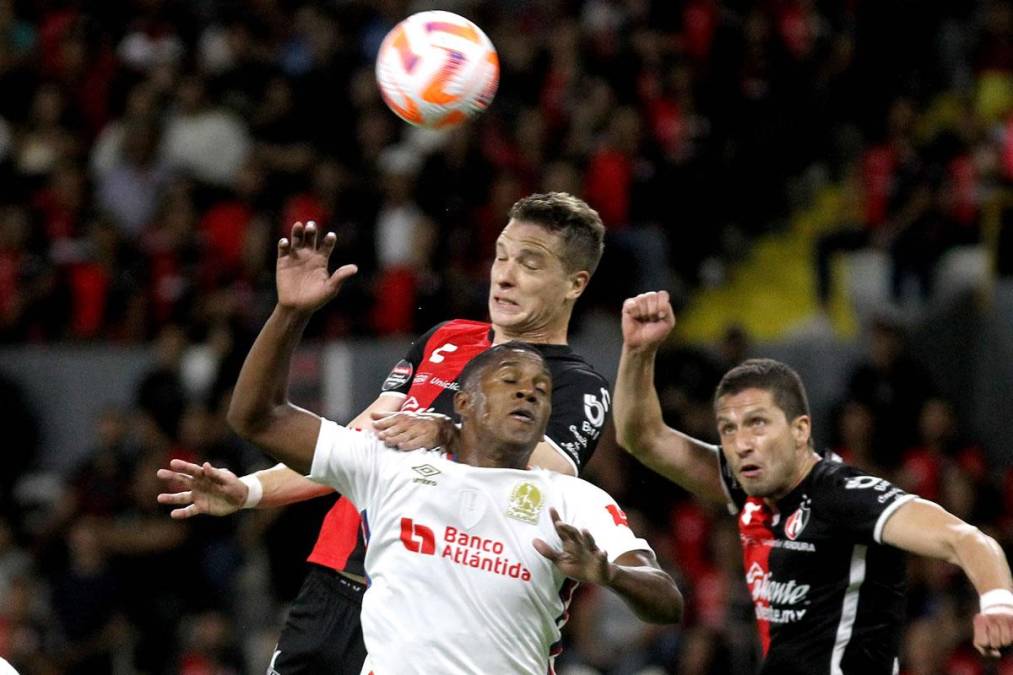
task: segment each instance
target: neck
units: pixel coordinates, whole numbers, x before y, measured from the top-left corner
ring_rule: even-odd
[[[568,344],[568,335],[569,311],[566,316],[558,325],[550,326],[526,327],[510,327],[493,324],[493,344],[499,344],[513,340],[521,341],[533,344]]]
[[[495,468],[526,469],[534,448],[527,448],[496,441],[492,439],[481,439],[467,433],[463,430],[454,451],[457,462],[483,468]]]

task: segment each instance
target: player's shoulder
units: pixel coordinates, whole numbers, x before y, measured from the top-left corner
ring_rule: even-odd
[[[811,473],[810,484],[815,494],[823,494],[844,492],[873,488],[890,483],[885,479],[868,473],[860,469],[833,458],[828,457],[816,463]]]
[[[575,351],[568,345],[559,345],[548,344],[544,345],[534,345],[544,357],[554,380],[583,381],[592,381],[597,384],[607,386],[609,381],[596,370],[587,359]]]
[[[450,336],[461,337],[473,337],[479,339],[486,339],[491,329],[491,323],[462,319],[452,319],[438,324],[428,331],[426,335],[446,337]]]
[[[443,341],[469,339],[480,341],[487,338],[491,329],[490,323],[461,319],[450,319],[436,324],[418,336],[413,342],[417,348],[420,346],[425,347],[435,340]]]
[[[600,487],[582,478],[570,475],[547,470],[539,470],[544,472],[546,478],[550,483],[565,499],[586,501],[590,500],[599,501],[603,500],[613,501],[612,497]]]

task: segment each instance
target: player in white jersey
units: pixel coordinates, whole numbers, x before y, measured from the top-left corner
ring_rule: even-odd
[[[485,351],[464,368],[454,403],[462,425],[452,458],[434,453],[397,453],[366,433],[347,430],[291,404],[286,396],[289,361],[311,314],[336,295],[343,281],[357,271],[349,264],[329,275],[326,263],[335,241],[333,233],[321,238],[311,229],[280,242],[277,268],[278,304],[248,354],[235,387],[228,418],[235,431],[289,466],[348,494],[360,509],[370,540],[365,566],[371,582],[363,602],[363,631],[370,658],[364,671],[382,675],[398,673],[549,673],[573,582],[594,582],[616,591],[642,619],[660,623],[678,622],[682,614],[682,597],[670,576],[659,569],[647,543],[633,535],[617,505],[604,492],[576,478],[525,470],[533,449],[543,437],[550,410],[551,377],[539,352],[513,342]],[[205,481],[200,468],[173,463],[173,469]]]
[[[418,451],[404,453],[388,448],[372,434],[349,430],[329,421],[322,422],[309,476],[346,494],[360,509],[369,540],[365,562],[370,584],[363,601],[362,622],[368,657],[366,672],[549,673],[575,581],[595,582],[615,588],[647,621],[678,621],[681,601],[672,578],[654,566],[650,546],[632,533],[620,508],[605,492],[583,480],[553,472],[523,468],[548,419],[550,376],[539,353],[523,343],[506,343],[477,356],[464,370],[455,402],[462,418],[462,440],[456,455]],[[307,453],[295,458],[305,464]]]

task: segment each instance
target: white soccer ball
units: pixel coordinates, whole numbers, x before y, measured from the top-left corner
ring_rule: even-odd
[[[445,11],[424,11],[405,18],[387,34],[380,47],[376,63],[376,77],[382,97],[390,109],[402,119],[414,125],[429,128],[446,128],[460,123],[487,109],[494,96],[499,82],[499,65],[497,53],[491,41],[479,27],[464,17]]]

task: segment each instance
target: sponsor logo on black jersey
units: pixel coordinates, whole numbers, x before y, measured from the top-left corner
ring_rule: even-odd
[[[390,391],[398,388],[404,385],[411,379],[414,369],[412,365],[409,361],[402,358],[394,367],[382,385],[382,391]]]

